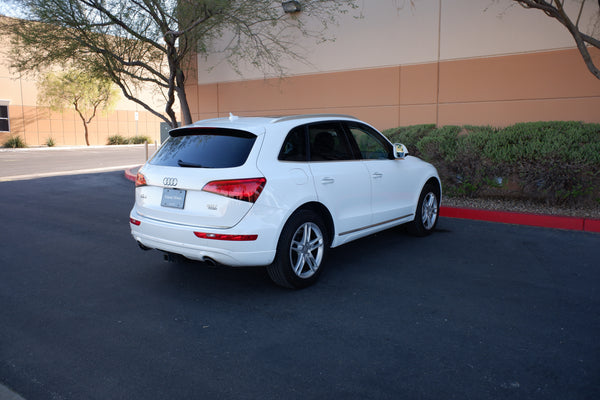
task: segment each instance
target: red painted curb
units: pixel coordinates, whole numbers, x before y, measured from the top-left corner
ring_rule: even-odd
[[[585,219],[584,222],[584,231],[589,232],[593,232],[600,233],[600,219]]]
[[[129,180],[134,182],[136,181],[137,171],[140,167],[135,167],[133,168],[132,168],[125,170],[125,178]]]
[[[469,219],[494,222],[524,225],[550,228],[585,231],[592,232],[600,232],[600,220],[583,218],[534,214],[520,213],[504,211],[497,211],[447,207],[442,206],[440,209],[440,216],[445,217]]]

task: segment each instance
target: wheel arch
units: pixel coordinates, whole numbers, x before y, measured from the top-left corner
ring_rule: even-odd
[[[442,189],[441,184],[441,183],[438,177],[432,176],[425,183],[422,187],[423,188],[429,184],[433,185],[436,189],[436,193],[438,197],[438,201],[441,202]]]
[[[332,215],[329,211],[326,206],[319,202],[315,201],[311,201],[303,204],[294,210],[287,219],[286,222],[290,219],[297,213],[303,210],[307,210],[311,211],[315,213],[321,217],[326,226],[326,230],[327,246],[331,245],[335,232],[335,228]]]
[[[419,190],[414,192],[414,199],[413,197],[414,205],[413,212],[416,219],[416,215],[419,199],[421,194],[425,187],[430,184],[436,188],[436,193],[438,200],[438,206],[441,205],[441,200],[442,188],[440,180],[438,176],[434,175],[429,175],[427,178],[423,177],[423,179]]]

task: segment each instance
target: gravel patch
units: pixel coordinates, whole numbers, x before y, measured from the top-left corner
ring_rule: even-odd
[[[566,216],[586,218],[600,219],[600,206],[596,207],[568,207],[550,206],[530,201],[518,200],[485,199],[477,198],[458,198],[444,197],[442,201],[442,206],[477,209],[526,213],[546,215]]]

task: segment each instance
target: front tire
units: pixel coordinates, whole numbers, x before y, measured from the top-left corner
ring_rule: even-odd
[[[437,186],[431,183],[427,183],[423,189],[420,195],[414,220],[408,225],[408,232],[416,236],[426,236],[433,232],[437,224],[439,213],[439,190]]]
[[[273,263],[266,268],[270,277],[278,285],[289,288],[303,288],[314,284],[319,278],[328,245],[327,232],[322,218],[317,214],[309,210],[302,210],[292,215],[283,228],[277,247],[276,257]]]

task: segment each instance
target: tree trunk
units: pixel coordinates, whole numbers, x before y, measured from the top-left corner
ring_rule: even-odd
[[[183,71],[179,68],[176,74],[176,90],[180,105],[181,109],[182,117],[182,125],[189,125],[193,123],[185,89],[185,77]]]
[[[80,111],[77,106],[77,104],[75,104],[75,109],[80,117],[84,126],[85,140],[87,146],[90,146],[89,139],[88,130],[88,126],[85,118]]]
[[[88,127],[87,122],[86,124],[84,120],[84,127],[85,137],[86,145],[89,146],[90,146],[89,139],[88,131]]]

